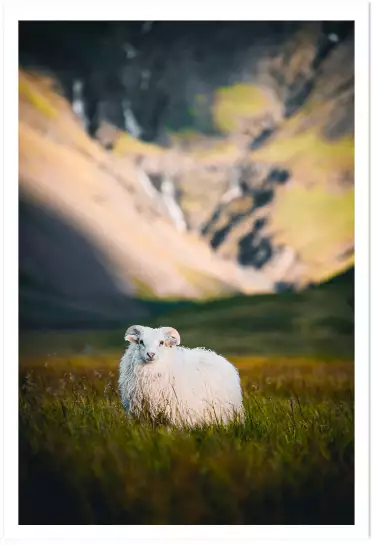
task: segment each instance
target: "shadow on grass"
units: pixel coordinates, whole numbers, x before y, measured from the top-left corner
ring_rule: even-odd
[[[239,296],[206,303],[185,303],[148,302],[148,318],[131,320],[125,317],[122,324],[114,323],[112,329],[90,330],[65,330],[41,332],[22,331],[20,339],[21,352],[28,353],[42,349],[46,352],[75,353],[86,350],[102,353],[109,350],[123,351],[125,344],[123,337],[128,326],[135,322],[154,327],[169,325],[179,330],[183,346],[189,347],[204,346],[224,354],[237,355],[261,355],[272,354],[322,356],[333,356],[353,359],[354,349],[354,270],[352,269],[325,284],[297,293],[286,293],[252,296]]]

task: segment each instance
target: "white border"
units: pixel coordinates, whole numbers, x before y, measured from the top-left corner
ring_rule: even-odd
[[[200,541],[209,540],[230,542],[247,539],[273,540],[296,539],[299,544],[305,540],[324,539],[354,540],[367,538],[369,525],[368,500],[369,466],[368,408],[369,404],[368,379],[369,374],[368,333],[368,296],[369,286],[368,227],[369,223],[368,204],[369,185],[368,156],[368,5],[366,1],[328,3],[324,1],[300,2],[279,1],[250,3],[233,1],[221,3],[190,0],[181,3],[156,0],[115,3],[104,0],[97,4],[72,2],[29,1],[17,2],[10,0],[5,7],[4,32],[5,111],[4,196],[5,260],[4,327],[4,409],[6,416],[4,423],[4,492],[6,500],[4,508],[5,539],[37,540],[46,539],[74,539],[81,543],[84,539],[109,541],[116,538],[131,543],[154,540],[165,542],[178,539]],[[356,161],[355,168],[355,205],[356,223],[355,252],[356,256],[355,317],[356,336],[355,357],[356,364],[355,373],[356,400],[355,421],[355,481],[356,491],[355,506],[356,524],[352,526],[18,526],[18,272],[18,45],[18,20],[209,20],[217,20],[355,20],[355,113],[356,117],[355,132]]]

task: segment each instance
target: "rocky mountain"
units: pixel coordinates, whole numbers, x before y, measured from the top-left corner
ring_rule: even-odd
[[[19,125],[20,153],[20,302],[25,325],[50,321],[50,308],[57,317],[79,312],[82,321],[96,313],[98,320],[119,317],[127,309],[133,316],[146,317],[148,310],[141,300],[221,297],[233,293],[254,293],[297,289],[326,279],[350,267],[354,261],[354,153],[353,116],[354,104],[353,25],[346,23],[34,23],[20,23],[20,102]]]
[[[259,275],[248,276],[245,270],[219,258],[207,244],[193,233],[179,233],[169,215],[166,201],[154,189],[146,174],[128,159],[119,159],[104,149],[84,132],[66,100],[54,88],[56,82],[43,77],[20,72],[19,80],[20,100],[19,105],[20,271],[22,316],[32,313],[30,320],[43,321],[51,306],[57,314],[71,311],[93,313],[103,320],[114,315],[120,317],[125,301],[127,312],[144,317],[144,307],[137,299],[167,299],[206,298],[239,292],[250,293],[268,289]]]

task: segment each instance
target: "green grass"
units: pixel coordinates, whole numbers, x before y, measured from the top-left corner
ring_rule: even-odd
[[[39,367],[24,361],[20,374],[20,524],[353,524],[354,477],[353,416],[353,362],[278,358],[238,360],[245,392],[246,421],[227,428],[209,427],[192,431],[171,429],[148,422],[133,422],[124,415],[116,389],[119,352],[110,363],[87,360],[86,365],[77,366],[74,361],[62,360],[58,366],[52,361]]]
[[[151,324],[154,328],[159,325],[171,325],[180,331],[183,344],[190,347],[205,346],[220,352],[235,355],[262,355],[266,354],[309,355],[314,356],[327,355],[352,358],[354,350],[353,268],[344,274],[322,285],[305,290],[299,293],[285,293],[244,297],[240,296],[204,303],[195,303],[188,307],[166,311],[152,320]]]
[[[233,355],[284,355],[335,356],[351,359],[354,353],[354,314],[353,307],[354,285],[354,268],[320,286],[307,289],[299,293],[287,293],[252,296],[236,296],[202,303],[182,302],[147,302],[151,317],[141,323],[154,327],[167,325],[177,328],[180,332],[183,345],[190,347],[205,346],[218,352]],[[25,355],[45,353],[76,354],[88,348],[94,352],[98,352],[123,349],[125,345],[124,336],[125,329],[139,320],[128,315],[124,307],[123,324],[116,324],[110,330],[66,331],[39,332],[35,331],[22,331],[20,337],[20,353]]]
[[[125,321],[121,328],[108,331],[36,332],[21,333],[20,349],[20,524],[352,524],[354,499],[353,274],[351,270],[326,284],[297,293],[252,297],[240,297],[200,304],[185,304],[182,308],[158,307],[150,325],[169,325],[179,329],[184,346],[206,346],[226,355],[239,369],[245,395],[246,421],[224,429],[219,427],[194,430],[172,430],[147,422],[130,421],[123,413],[117,390],[118,362],[125,348],[124,331],[130,323]]]

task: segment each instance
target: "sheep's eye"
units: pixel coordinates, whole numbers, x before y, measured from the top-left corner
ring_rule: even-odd
[[[143,340],[139,340],[139,342],[138,340],[139,344],[144,345],[144,344]]]
[[[164,341],[160,341],[160,346],[164,345]]]

